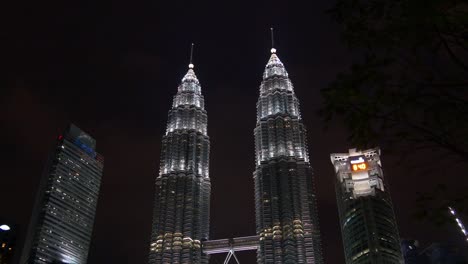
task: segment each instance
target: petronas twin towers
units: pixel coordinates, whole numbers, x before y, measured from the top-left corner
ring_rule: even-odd
[[[323,263],[312,172],[309,160],[306,139],[306,130],[300,115],[299,103],[285,67],[276,54],[274,48],[264,71],[257,107],[257,124],[254,130],[256,151],[256,168],[253,174],[255,186],[256,220],[256,236],[209,241],[210,197],[211,187],[209,175],[209,159],[210,143],[207,131],[207,116],[200,84],[191,65],[178,88],[169,115],[166,133],[163,137],[159,176],[155,179],[157,189],[155,198],[149,263],[209,263],[209,254],[226,253],[235,257],[235,251],[257,249],[257,263],[306,263],[319,264]]]

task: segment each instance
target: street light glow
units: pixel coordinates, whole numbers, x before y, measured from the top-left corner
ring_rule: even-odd
[[[4,231],[9,231],[10,229],[11,228],[7,225],[0,225],[0,229]]]

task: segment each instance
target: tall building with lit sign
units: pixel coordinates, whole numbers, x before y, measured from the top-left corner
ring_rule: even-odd
[[[391,264],[400,264],[404,263],[401,251],[397,224],[392,203],[383,174],[379,148],[362,151],[357,151],[351,148],[348,153],[331,154],[331,161],[334,166],[336,174],[335,186],[346,262],[348,264],[380,264],[384,263]]]
[[[207,113],[204,107],[204,99],[201,93],[201,87],[193,69],[194,64],[190,63],[188,71],[184,77],[173,100],[172,108],[169,112],[166,134],[163,136],[159,175],[156,180],[156,193],[154,203],[152,234],[150,245],[149,263],[153,264],[160,263],[208,263],[208,256],[202,253],[201,242],[208,239],[209,231],[209,213],[211,185],[209,175],[209,158],[210,142],[207,133]]]
[[[30,224],[20,262],[25,263],[63,263],[86,264],[90,244],[104,164],[103,157],[95,152],[96,140],[72,124],[67,129],[64,134],[58,137],[54,150],[49,157],[39,188],[32,215]]]
[[[257,124],[254,131],[256,148],[256,168],[254,174],[256,213],[256,230],[260,240],[257,252],[257,263],[301,263],[318,264],[323,263],[315,194],[313,186],[313,173],[309,161],[306,139],[306,130],[301,117],[299,107],[299,101],[294,92],[293,87],[286,70],[273,47],[270,58],[263,73],[263,80],[260,86],[260,94],[257,104]]]

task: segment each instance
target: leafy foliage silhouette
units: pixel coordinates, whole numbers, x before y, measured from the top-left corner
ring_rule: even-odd
[[[336,118],[341,118],[349,131],[349,141],[358,147],[363,148],[377,144],[388,150],[403,151],[431,151],[448,162],[468,164],[468,5],[467,1],[445,0],[339,0],[329,12],[342,29],[342,38],[357,57],[349,71],[340,73],[332,83],[321,91],[325,103],[320,112],[326,124]],[[447,205],[453,206],[463,215],[468,215],[468,197],[464,195],[455,198],[448,199],[446,187],[439,185],[434,191],[422,194],[418,202],[419,206],[418,218],[429,218],[437,224],[447,223]],[[435,208],[425,208],[429,201],[440,201]]]

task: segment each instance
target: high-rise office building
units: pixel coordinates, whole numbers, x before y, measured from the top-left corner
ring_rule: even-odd
[[[13,259],[17,246],[16,241],[18,234],[18,230],[17,226],[7,221],[0,219],[0,264],[13,264],[14,259]]]
[[[65,263],[82,264],[86,263],[90,244],[97,204],[98,197],[103,169],[103,157],[95,152],[97,141],[74,125],[70,125],[63,135],[59,135],[54,150],[49,157],[40,185],[22,255],[20,263]]]
[[[306,130],[300,115],[299,102],[285,68],[273,47],[270,58],[263,73],[263,80],[260,86],[260,94],[257,104],[257,124],[254,131],[256,148],[256,168],[254,173],[256,212],[256,229],[260,239],[257,254],[257,263],[303,263],[316,264],[323,263],[315,194],[313,186],[313,173],[309,161],[306,139]]]
[[[388,190],[388,187],[384,179],[380,157],[380,149],[376,148],[363,151],[349,150],[349,153],[331,154],[331,158],[336,174],[335,186],[346,262],[348,264],[399,264],[404,263],[400,247],[400,240],[392,203]]]
[[[169,112],[166,134],[163,136],[159,175],[156,180],[156,192],[154,204],[153,226],[149,258],[149,263],[208,263],[208,256],[202,253],[201,242],[209,237],[209,213],[211,185],[209,175],[209,158],[210,142],[207,133],[207,113],[204,107],[204,102],[199,81],[194,72],[191,62],[188,71],[184,77],[173,100],[172,108]]]

